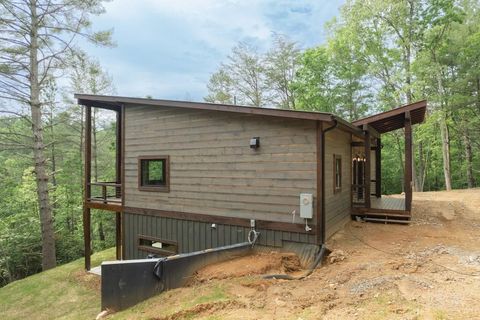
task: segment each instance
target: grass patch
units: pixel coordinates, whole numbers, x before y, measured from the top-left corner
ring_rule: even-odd
[[[194,309],[197,305],[219,302],[226,302],[231,298],[226,291],[225,285],[221,283],[214,284],[203,284],[199,286],[191,287],[186,287],[170,290],[162,293],[128,309],[111,315],[108,319],[149,319],[166,317],[173,314],[182,313],[181,319],[189,319],[190,315],[188,311]],[[211,319],[217,319],[213,315]]]
[[[228,298],[228,296],[225,291],[223,286],[219,285],[216,285],[208,291],[203,293],[199,292],[194,292],[195,295],[199,294],[198,295],[192,302],[188,302],[186,303],[186,307],[190,307],[195,305],[204,303],[220,301],[229,299]],[[197,291],[199,290],[195,290],[193,291]]]
[[[88,274],[83,270],[84,262],[83,258],[75,261],[41,273],[13,282],[0,289],[0,310],[1,318],[5,320],[14,319],[92,319],[100,312],[100,293],[98,289],[99,280],[96,276]],[[92,266],[99,265],[102,261],[115,259],[115,249],[113,248],[92,255]]]

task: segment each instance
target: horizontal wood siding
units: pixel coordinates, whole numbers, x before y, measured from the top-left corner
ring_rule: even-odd
[[[145,258],[149,253],[145,251],[139,250],[137,240],[138,235],[150,236],[165,240],[177,242],[179,253],[184,253],[238,243],[247,241],[247,238],[250,228],[231,225],[218,224],[213,229],[210,223],[201,222],[136,214],[125,212],[125,259],[134,259]],[[286,232],[260,229],[260,235],[258,239],[258,244],[267,246],[281,247],[284,240],[289,241],[315,244],[315,235],[310,235],[291,232]]]
[[[303,192],[312,193],[316,198],[316,125],[314,121],[276,118],[271,117],[210,111],[154,107],[129,106],[126,110],[125,119],[125,206],[153,209],[285,222],[292,222],[292,210],[299,210],[299,194]],[[170,193],[138,191],[137,158],[145,155],[168,155],[170,159]],[[260,148],[254,151],[248,146],[251,137],[260,137]],[[302,223],[297,214],[296,223]]]
[[[350,219],[351,209],[351,146],[351,134],[345,132],[338,129],[335,129],[326,133],[325,140],[325,199],[326,221],[326,236],[327,238],[343,227],[343,224]],[[342,186],[341,191],[334,193],[334,155],[340,155],[342,160]]]

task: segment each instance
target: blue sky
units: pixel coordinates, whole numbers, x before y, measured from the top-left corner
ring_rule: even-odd
[[[93,18],[93,29],[114,29],[115,48],[100,48],[88,46],[89,54],[98,60],[113,77],[117,95],[144,97],[150,95],[157,98],[200,101],[206,94],[206,84],[210,76],[226,58],[232,47],[240,41],[249,41],[257,45],[261,51],[268,48],[272,33],[280,33],[288,36],[303,48],[322,43],[325,39],[324,24],[338,14],[338,10],[344,1],[340,0],[323,1],[293,0],[266,0],[262,1],[246,0],[115,0],[105,4],[106,14]]]

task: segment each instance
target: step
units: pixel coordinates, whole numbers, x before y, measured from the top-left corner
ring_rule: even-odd
[[[366,217],[362,219],[367,222],[369,221],[376,222],[393,223],[409,224],[412,221],[408,220],[389,219],[388,218],[384,219],[378,218],[372,218]]]

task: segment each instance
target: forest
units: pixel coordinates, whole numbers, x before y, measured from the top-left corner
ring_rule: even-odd
[[[349,121],[424,99],[428,101],[427,121],[414,129],[414,190],[418,192],[476,187],[480,176],[479,142],[480,127],[480,3],[475,0],[350,0],[340,8],[340,14],[323,27],[327,38],[321,45],[305,48],[285,35],[274,33],[268,50],[261,51],[252,43],[242,41],[235,46],[206,83],[207,95],[203,98],[206,102],[301,110],[332,112]],[[104,13],[103,0],[82,1],[42,0],[14,1],[0,1],[0,287],[10,282],[79,258],[83,255],[83,228],[82,224],[84,117],[83,109],[73,100],[73,93],[115,94],[114,80],[95,58],[87,55],[78,38],[99,46],[114,47],[111,30],[92,31],[90,18]],[[95,110],[93,116],[92,149],[92,176],[94,181],[114,181],[115,123],[113,116],[107,112]],[[403,135],[401,131],[383,135],[383,194],[401,193],[403,173]],[[93,252],[113,246],[115,237],[114,214],[99,211],[92,216]]]

